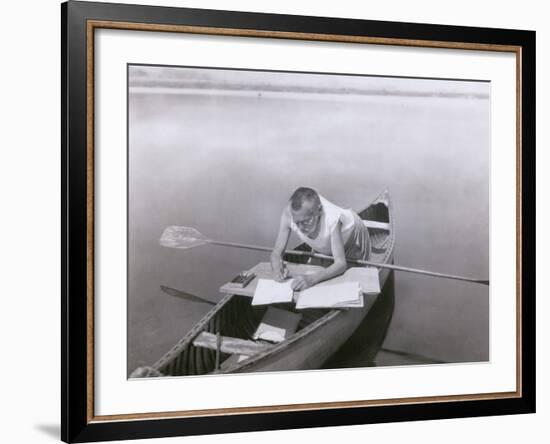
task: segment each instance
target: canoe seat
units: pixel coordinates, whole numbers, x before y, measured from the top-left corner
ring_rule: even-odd
[[[224,336],[220,336],[220,352],[228,354],[240,354],[250,356],[264,351],[271,347],[271,344],[267,344],[263,342],[259,342]],[[217,350],[217,335],[204,331],[197,336],[193,342],[194,347],[202,347],[214,350]]]
[[[390,231],[390,224],[388,223],[376,221],[368,220],[363,220],[364,225],[368,228],[381,230]]]

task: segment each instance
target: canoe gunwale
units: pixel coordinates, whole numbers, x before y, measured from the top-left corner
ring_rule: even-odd
[[[224,371],[218,372],[212,372],[212,374],[221,373],[232,373],[232,372],[244,370],[260,361],[267,356],[272,356],[286,349],[291,345],[306,336],[312,331],[313,331],[332,320],[341,313],[345,311],[345,309],[334,309],[329,312],[307,326],[298,331],[289,338],[282,342],[275,344],[270,348],[262,352],[253,355],[242,361],[224,369]]]
[[[164,366],[169,365],[171,360],[184,351],[188,347],[192,345],[192,341],[203,331],[207,329],[209,321],[236,295],[229,294],[224,297],[200,320],[193,327],[185,336],[181,339],[151,367],[159,372]]]

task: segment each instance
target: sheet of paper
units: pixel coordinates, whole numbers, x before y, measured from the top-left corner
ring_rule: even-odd
[[[303,308],[320,307],[331,307],[356,306],[361,303],[360,287],[358,282],[344,282],[339,284],[327,285],[320,285],[312,287],[300,292],[296,306],[297,309]]]
[[[369,294],[379,294],[381,290],[379,280],[379,274],[378,269],[369,267],[350,267],[344,274],[345,280],[350,282],[355,281],[359,282],[362,292]]]
[[[364,307],[364,299],[362,291],[361,293],[360,291],[358,300],[354,301],[339,303],[334,305],[333,307],[336,308],[360,308]]]
[[[293,299],[293,292],[291,285],[293,280],[289,280],[282,282],[277,282],[271,279],[259,279],[252,301],[252,305],[262,305],[274,303],[278,303],[291,302]]]
[[[272,342],[281,342],[293,334],[297,329],[299,322],[302,317],[301,314],[292,312],[271,306],[267,308],[267,309],[256,331],[253,336],[253,339],[263,339]]]
[[[272,342],[282,342],[285,338],[286,332],[284,328],[277,327],[262,323],[261,322],[253,338],[254,339],[261,339]]]
[[[358,282],[363,293],[372,294],[380,294],[379,274],[377,268],[367,267],[350,267],[344,274],[318,284],[320,286],[324,286],[344,283],[345,282]]]

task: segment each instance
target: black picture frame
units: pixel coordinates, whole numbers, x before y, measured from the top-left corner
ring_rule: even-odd
[[[62,139],[62,276],[62,317],[61,434],[64,442],[84,442],[299,428],[528,413],[535,411],[535,31],[530,31],[314,17],[69,1],[61,5]],[[494,399],[444,400],[437,402],[391,403],[384,405],[262,412],[243,412],[227,415],[208,415],[188,417],[159,417],[118,419],[94,418],[90,378],[94,365],[89,358],[93,335],[93,234],[93,150],[91,158],[89,149],[93,144],[90,122],[93,118],[88,81],[93,72],[93,57],[88,42],[94,28],[90,23],[99,21],[149,25],[198,27],[306,35],[379,39],[387,43],[403,41],[432,42],[433,46],[452,47],[458,42],[462,45],[503,45],[516,48],[521,61],[517,69],[521,79],[519,92],[520,106],[519,164],[517,194],[520,222],[518,267],[520,271],[517,291],[520,296],[518,331],[520,355],[518,380],[521,390],[513,396],[502,396]]]

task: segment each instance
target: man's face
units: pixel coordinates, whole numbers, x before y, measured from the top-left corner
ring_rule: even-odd
[[[318,202],[312,201],[304,201],[300,210],[291,210],[293,220],[300,230],[300,231],[306,235],[316,234],[317,229],[320,221],[321,206]]]

